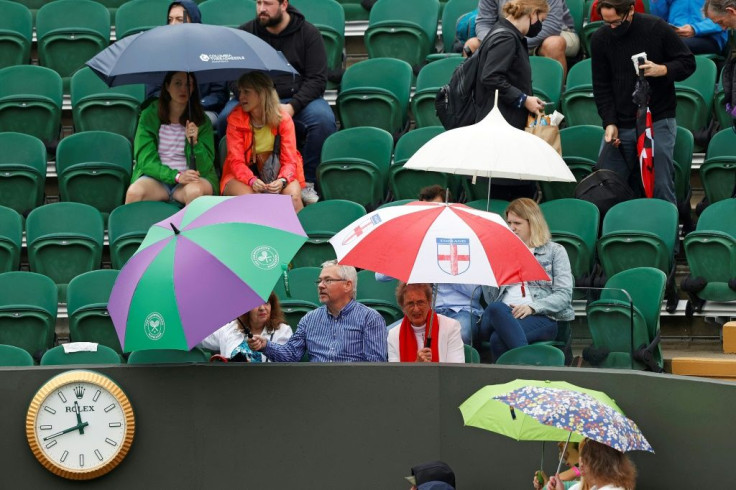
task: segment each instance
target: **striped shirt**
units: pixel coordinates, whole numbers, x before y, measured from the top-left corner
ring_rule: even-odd
[[[305,315],[300,321],[296,331],[286,344],[279,345],[269,341],[263,352],[270,360],[277,362],[298,362],[307,352],[310,362],[387,362],[387,338],[385,322],[382,316],[374,310],[352,299],[336,316],[331,315],[325,305]]]
[[[174,170],[183,171],[187,170],[185,150],[185,126],[178,124],[161,124],[159,131],[159,137],[158,152],[162,163]]]

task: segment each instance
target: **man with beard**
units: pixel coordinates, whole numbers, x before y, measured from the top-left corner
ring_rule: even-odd
[[[305,178],[307,185],[302,191],[302,197],[305,204],[315,203],[319,198],[314,188],[317,167],[320,161],[322,147],[326,138],[337,130],[334,115],[329,105],[323,98],[327,79],[327,65],[325,47],[319,30],[304,19],[304,15],[291,5],[288,0],[257,0],[256,7],[257,17],[239,27],[257,36],[282,53],[300,75],[284,75],[274,77],[274,83],[283,107],[293,118],[298,134],[304,134],[304,141],[298,145],[304,159]]]
[[[636,188],[641,188],[637,146],[636,122],[637,108],[632,96],[637,78],[637,72],[632,62],[632,57],[644,53],[645,62],[639,65],[650,86],[649,108],[653,122],[654,156],[654,197],[668,201],[676,205],[673,154],[676,132],[676,96],[674,82],[684,80],[696,70],[694,56],[671,27],[662,19],[654,16],[635,12],[633,0],[603,0],[598,2],[597,9],[605,25],[598,29],[591,38],[591,55],[594,97],[605,131],[603,144],[611,144],[621,150],[608,152],[609,157],[599,163],[599,167],[615,171]]]

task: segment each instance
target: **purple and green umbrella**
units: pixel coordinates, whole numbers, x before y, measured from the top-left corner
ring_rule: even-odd
[[[492,398],[512,407],[509,417],[514,418],[516,409],[546,426],[554,427],[586,437],[607,445],[622,452],[637,450],[654,452],[636,424],[613,407],[594,398],[588,394],[577,391],[540,386],[525,386],[503,394],[497,395]]]
[[[266,301],[283,271],[307,238],[294,211],[290,196],[261,194],[232,197],[202,196],[176,214],[152,226],[140,247],[119,273],[110,297],[108,309],[124,351],[155,349],[190,350],[210,334],[233,319]]]

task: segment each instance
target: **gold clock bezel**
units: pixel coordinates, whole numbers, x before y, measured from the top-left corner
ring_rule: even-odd
[[[109,472],[120,464],[127,454],[133,441],[135,430],[135,419],[132,407],[129,400],[123,391],[116,383],[106,376],[92,371],[82,370],[73,370],[58,375],[46,382],[35,394],[28,409],[26,419],[26,435],[31,450],[35,457],[47,470],[61,477],[73,480],[85,480],[97,478]],[[60,465],[55,461],[51,460],[42,450],[35,430],[37,417],[43,401],[58,388],[76,382],[83,382],[93,384],[108,391],[118,402],[124,415],[126,424],[125,436],[116,455],[108,462],[99,467],[87,470],[72,470]]]

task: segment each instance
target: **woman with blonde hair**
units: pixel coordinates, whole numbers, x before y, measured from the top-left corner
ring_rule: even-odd
[[[229,114],[226,137],[228,150],[220,183],[221,193],[229,196],[257,193],[283,194],[291,196],[295,211],[302,209],[301,189],[303,180],[303,167],[302,158],[296,147],[296,137],[294,124],[291,116],[280,108],[279,99],[272,80],[265,74],[258,72],[249,72],[238,79],[239,97],[239,105]],[[273,166],[274,154],[278,155],[278,164]]]
[[[590,439],[585,439],[580,445],[580,469],[582,476],[581,482],[573,486],[570,490],[634,490],[636,486],[636,468],[628,457],[623,453],[609,446]],[[561,490],[564,486],[557,475],[550,478],[548,486],[549,490]]]
[[[550,232],[541,210],[535,201],[527,198],[520,198],[511,202],[506,210],[506,217],[509,227],[527,246],[550,277],[551,281],[535,281],[496,287],[484,287],[483,292],[488,305],[481,319],[481,335],[485,340],[490,336],[492,358],[494,362],[502,354],[508,350],[534,342],[552,340],[556,337],[558,321],[569,321],[573,319],[572,296],[573,279],[569,260],[564,247],[551,241]]]

